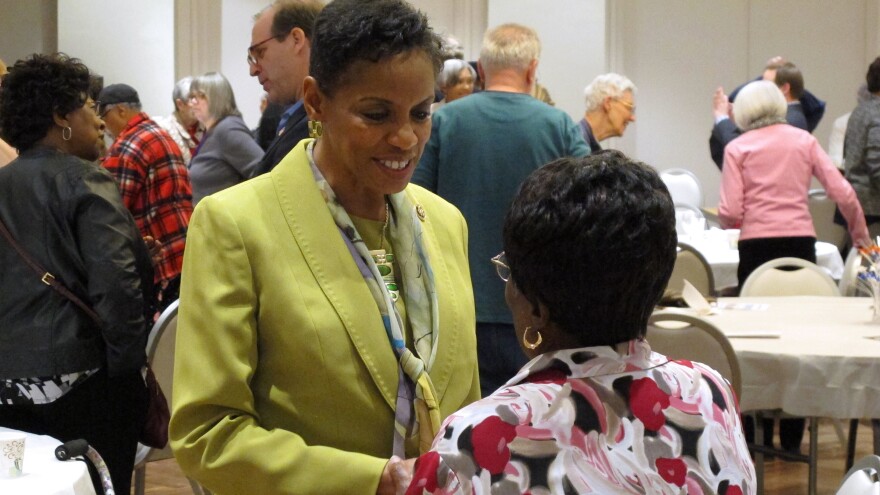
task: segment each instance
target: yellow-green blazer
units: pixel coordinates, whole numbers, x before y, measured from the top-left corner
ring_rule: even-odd
[[[392,448],[398,367],[376,305],[313,179],[303,141],[270,173],[201,200],[190,222],[184,263],[174,377],[171,446],[184,472],[218,494],[373,494]],[[479,398],[473,298],[468,266],[466,222],[455,207],[416,185],[405,189],[413,203],[425,208],[424,239],[434,271],[440,309],[440,340],[431,375],[440,400],[443,417]]]

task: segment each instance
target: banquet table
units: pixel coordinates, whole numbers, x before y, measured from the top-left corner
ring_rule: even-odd
[[[0,478],[0,494],[5,495],[97,495],[90,478],[87,466],[84,462],[76,461],[60,461],[56,459],[54,452],[61,442],[48,436],[25,433],[26,437],[23,465],[23,474],[19,477],[11,479]],[[17,430],[0,427],[0,432],[17,432]]]
[[[871,418],[874,425],[880,416],[880,323],[873,321],[873,306],[871,298],[807,296],[785,296],[781,297],[757,297],[719,298],[711,314],[702,316],[716,326],[728,337],[739,362],[742,391],[739,404],[742,412],[779,410],[795,416],[844,419]],[[815,460],[818,454],[816,422],[810,421],[810,457]],[[817,473],[816,462],[810,462],[808,492],[815,495]],[[756,462],[757,482],[762,486],[763,462]],[[874,442],[876,454],[880,454],[880,442],[875,428]]]
[[[786,296],[782,297],[767,297],[719,298],[714,314],[705,317],[728,336],[739,360],[742,377],[742,395],[740,404],[742,411],[778,409],[797,416],[836,418],[880,418],[880,324],[872,322],[872,300],[868,298],[823,297],[819,296]]]
[[[715,282],[715,290],[738,285],[737,270],[739,259],[739,254],[736,248],[736,241],[739,231],[713,228],[690,235],[679,235],[679,241],[691,245],[704,256],[711,267]],[[819,241],[816,245],[817,264],[824,269],[834,280],[839,280],[843,273],[844,263],[836,245]]]

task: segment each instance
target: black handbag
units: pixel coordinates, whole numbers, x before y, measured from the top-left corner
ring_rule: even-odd
[[[167,400],[148,362],[145,366],[144,380],[149,394],[146,419],[138,441],[147,446],[160,449],[166,447],[168,440],[168,427],[170,416]],[[23,249],[12,236],[4,223],[0,219],[0,232],[6,239],[19,255],[40,279],[44,283],[72,302],[86,313],[99,327],[103,326],[99,316],[95,311],[46,270]]]

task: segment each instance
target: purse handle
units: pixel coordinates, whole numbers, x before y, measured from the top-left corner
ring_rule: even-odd
[[[42,283],[46,284],[76,305],[86,313],[99,327],[103,327],[100,317],[95,311],[72,292],[62,283],[57,280],[51,273],[46,270],[25,251],[14,239],[1,218],[0,221],[0,232],[6,239],[19,255],[40,279]]]

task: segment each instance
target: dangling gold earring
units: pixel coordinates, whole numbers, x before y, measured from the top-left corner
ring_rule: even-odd
[[[309,120],[308,123],[309,136],[312,138],[318,138],[322,137],[323,133],[323,125],[321,121],[315,120]]]
[[[72,138],[72,128],[68,126],[67,126],[62,129],[62,136],[63,140],[68,141]]]
[[[527,326],[523,334],[522,339],[523,345],[527,348],[531,350],[538,348],[541,344],[543,340],[542,336],[539,330],[535,330],[538,338],[534,341],[530,342],[527,338],[528,333],[532,330],[532,326]]]

